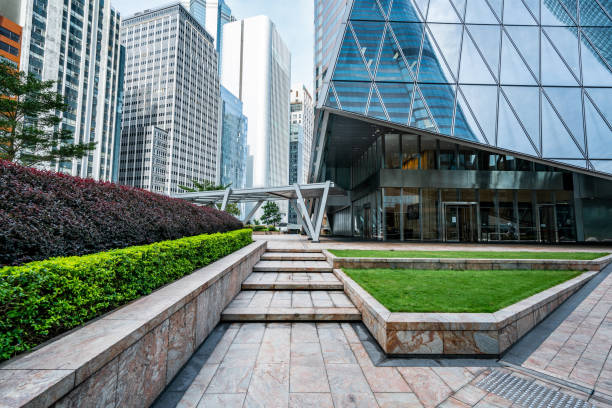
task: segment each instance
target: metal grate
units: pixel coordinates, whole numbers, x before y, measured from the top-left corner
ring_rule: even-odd
[[[477,386],[489,392],[496,394],[517,404],[529,408],[593,408],[592,404],[568,394],[537,384],[532,380],[528,380],[499,370],[495,370],[479,382]]]

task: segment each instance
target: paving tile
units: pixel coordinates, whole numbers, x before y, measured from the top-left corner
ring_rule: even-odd
[[[282,364],[265,364],[257,365],[254,370],[245,400],[244,407],[287,407],[289,399],[289,364],[284,363]]]
[[[357,393],[366,393],[371,392],[370,388],[359,365],[357,364],[327,364],[326,367],[332,394]]]
[[[245,343],[261,343],[265,330],[265,323],[253,323],[249,324],[242,325],[234,339],[233,344]]]
[[[260,344],[252,343],[239,344],[233,343],[229,348],[221,364],[226,367],[237,367],[246,365],[253,366],[258,355]]]
[[[414,393],[376,393],[374,394],[380,408],[418,408],[422,407],[422,405]]]
[[[312,308],[313,306],[312,300],[309,292],[305,291],[294,291],[292,297],[292,308]]]
[[[289,408],[334,408],[332,398],[330,393],[291,393],[289,396]]]
[[[459,400],[452,397],[437,406],[440,408],[469,408],[472,406]]]
[[[203,395],[208,385],[212,379],[219,365],[217,364],[205,364],[200,371],[189,387],[183,395],[176,408],[192,408],[197,406]]]
[[[295,393],[329,393],[330,389],[325,368],[323,365],[301,365],[292,362],[290,368],[290,392]]]
[[[337,408],[378,408],[379,406],[376,401],[372,393],[332,393],[334,403]]]
[[[413,391],[419,398],[422,404],[426,407],[434,407],[445,400],[451,395],[452,391],[437,375],[434,371],[429,368],[413,367],[399,367],[398,370],[402,375]]]
[[[314,323],[292,323],[291,343],[318,343],[319,341],[316,326]]]
[[[487,392],[481,389],[470,384],[468,384],[454,394],[452,397],[463,402],[471,406],[472,406],[479,402],[487,393]]]
[[[489,393],[475,405],[475,407],[482,408],[506,408],[512,406],[512,402],[492,393]]]
[[[470,371],[465,368],[461,367],[434,367],[432,368],[435,372],[452,390],[456,392],[471,381],[473,380],[474,376]]]
[[[404,380],[395,367],[377,367],[373,365],[367,353],[362,345],[357,343],[351,345],[355,355],[356,355],[363,372],[373,392],[378,393],[410,393],[412,391],[408,385]]]
[[[245,398],[245,394],[205,394],[197,407],[198,408],[216,408],[220,407],[227,408],[240,408],[243,406],[243,402]]]
[[[270,304],[270,307],[287,308],[291,307],[291,292],[287,291],[275,291],[273,295],[273,297]]]
[[[349,343],[361,343],[355,331],[351,325],[352,324],[346,323],[341,323],[342,331],[343,329],[346,338]]]
[[[327,364],[356,364],[357,361],[349,344],[345,342],[330,338],[323,338],[320,331],[320,341],[323,358]]]
[[[247,393],[249,384],[253,371],[253,366],[247,365],[245,366],[220,366],[213,377],[206,391],[206,394],[226,394]]]
[[[217,345],[209,357],[207,361],[208,364],[217,364],[221,363],[227,351],[232,343],[234,338],[238,332],[238,329],[234,329],[230,328],[224,334],[222,338]]]

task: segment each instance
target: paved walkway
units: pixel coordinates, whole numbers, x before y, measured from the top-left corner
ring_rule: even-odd
[[[491,367],[493,360],[423,360],[393,359],[375,366],[367,350],[372,351],[369,341],[358,337],[351,324],[331,322],[298,322],[297,315],[317,320],[331,317],[317,312],[331,307],[339,311],[350,305],[343,293],[331,290],[310,291],[302,285],[308,282],[330,282],[299,264],[298,271],[287,267],[288,263],[287,254],[275,255],[271,252],[247,285],[266,285],[241,292],[225,312],[226,320],[279,320],[275,322],[234,322],[225,332],[217,330],[216,338],[195,353],[196,365],[189,363],[184,370],[186,381],[179,375],[170,386],[167,399],[161,398],[156,406],[176,406],[163,402],[173,400],[180,408],[231,407],[455,407],[499,408],[514,407],[612,407],[601,401],[612,401],[612,273],[582,300],[574,298],[578,306],[570,313],[572,301],[566,304],[567,313],[541,323],[552,327],[530,347],[514,368]],[[325,247],[390,248],[449,249],[447,244],[409,244],[324,242]],[[312,244],[297,236],[289,240],[284,236],[277,241],[269,240],[269,248],[315,249],[321,244]],[[527,250],[597,250],[597,248],[529,246]],[[493,249],[491,245],[452,245],[452,249]],[[286,262],[281,269],[265,264],[280,256]],[[272,284],[287,285],[290,281],[296,284],[290,291],[264,286]],[[524,248],[516,245],[497,245],[494,250],[515,250]]]
[[[556,329],[535,351],[522,365],[526,368],[535,370],[594,389],[596,393],[601,393],[612,401],[612,272],[588,296]]]
[[[339,249],[402,250],[460,251],[464,250],[483,251],[533,251],[556,252],[611,252],[610,246],[574,245],[548,245],[511,243],[507,244],[477,243],[396,242],[364,241],[353,239],[331,238],[321,237],[321,243],[311,243],[305,236],[286,234],[280,235],[253,235],[254,240],[268,240],[268,249],[287,249],[291,248],[316,249]]]

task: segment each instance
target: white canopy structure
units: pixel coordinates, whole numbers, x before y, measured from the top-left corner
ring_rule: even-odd
[[[330,181],[319,183],[273,187],[237,189],[228,188],[224,190],[193,192],[176,194],[172,197],[183,199],[198,204],[210,204],[221,203],[221,210],[225,209],[228,203],[256,203],[242,221],[246,224],[252,219],[256,212],[264,202],[287,200],[297,213],[303,229],[313,242],[318,242],[325,212],[328,204],[329,198],[333,197],[337,200],[346,201],[346,205],[349,204],[347,194],[342,188],[336,186]]]

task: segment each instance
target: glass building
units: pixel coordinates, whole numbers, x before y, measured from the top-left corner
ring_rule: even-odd
[[[336,40],[317,28],[314,51],[334,49],[335,60],[314,57],[318,94],[313,156],[311,162],[311,181],[331,180],[350,192],[350,201],[330,207],[328,217],[334,234],[387,240],[567,242],[612,240],[612,22],[612,2],[599,0],[398,0],[351,0],[338,16],[338,0],[316,0],[315,21],[334,21],[329,27],[343,27]],[[325,73],[319,84],[316,74]]]
[[[248,123],[247,118],[243,113],[243,105],[241,101],[224,87],[221,85],[221,118],[220,122],[221,128],[221,138],[219,160],[220,167],[219,176],[221,185],[231,185],[232,188],[238,189],[246,187],[247,144],[247,133]]]

